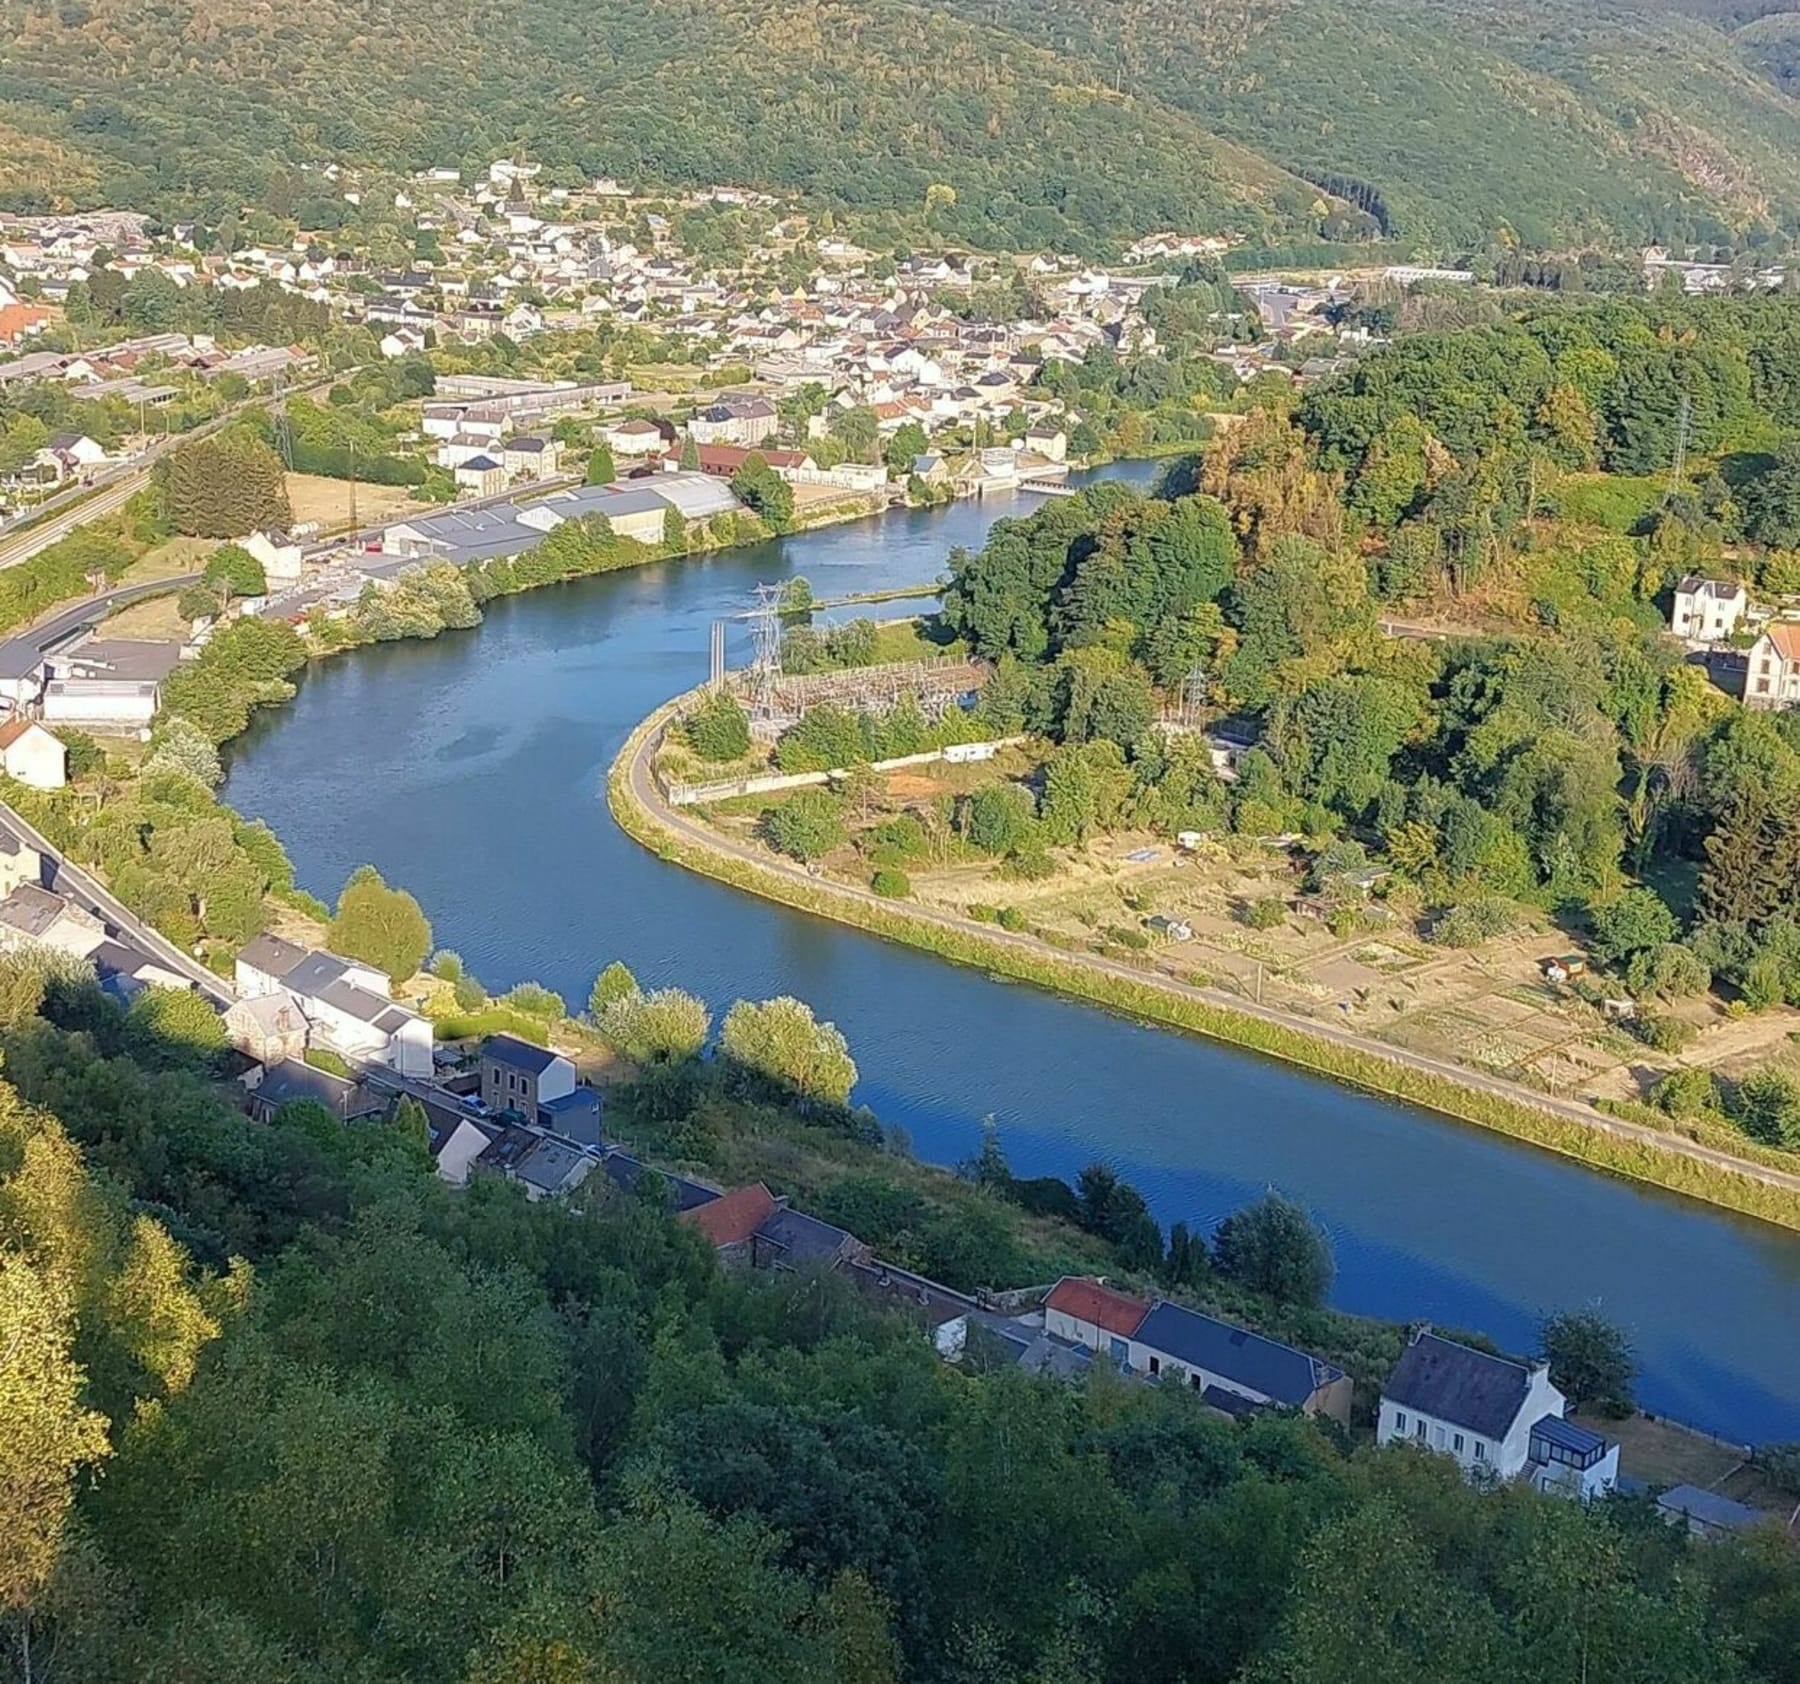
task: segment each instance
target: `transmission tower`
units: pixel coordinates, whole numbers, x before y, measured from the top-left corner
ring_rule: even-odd
[[[1189,729],[1197,727],[1206,705],[1208,686],[1208,676],[1204,666],[1194,665],[1184,677],[1182,688],[1180,724]]]
[[[1684,391],[1681,397],[1677,420],[1675,447],[1668,480],[1662,502],[1665,508],[1681,489],[1685,465],[1685,457],[1691,429],[1691,396]]]
[[[291,472],[293,467],[293,448],[291,430],[286,405],[286,389],[285,372],[278,368],[274,374],[272,383],[273,433],[273,442],[286,470]]]
[[[726,652],[726,622],[722,619],[713,621],[711,628],[709,684],[709,690],[716,692],[724,689]]]
[[[772,718],[777,710],[777,688],[781,673],[781,652],[782,630],[780,614],[781,586],[771,583],[759,583],[756,588],[753,608],[749,617],[753,652],[752,669],[752,697],[759,717]]]

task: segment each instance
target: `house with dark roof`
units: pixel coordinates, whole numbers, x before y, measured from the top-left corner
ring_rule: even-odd
[[[1243,1414],[1267,1407],[1292,1408],[1349,1423],[1353,1387],[1350,1378],[1340,1369],[1304,1351],[1174,1303],[1162,1300],[1152,1307],[1128,1342],[1131,1367],[1165,1383],[1173,1379],[1199,1392],[1206,1403],[1228,1414]]]
[[[287,1059],[248,1074],[254,1085],[247,1090],[245,1109],[257,1121],[268,1122],[287,1103],[306,1100],[323,1106],[344,1122],[381,1113],[386,1103],[359,1083],[311,1066],[298,1059]]]
[[[506,1033],[488,1038],[481,1047],[479,1057],[480,1099],[494,1117],[535,1124],[581,1147],[597,1148],[602,1144],[600,1095],[592,1089],[580,1086],[573,1061],[555,1051]]]
[[[1618,1445],[1566,1418],[1567,1397],[1551,1382],[1547,1363],[1528,1364],[1468,1347],[1423,1327],[1416,1329],[1383,1388],[1377,1422],[1377,1443],[1405,1442],[1453,1457],[1470,1477],[1497,1480],[1523,1479],[1542,1490],[1586,1499],[1610,1489],[1618,1478]]]
[[[1742,1534],[1767,1523],[1781,1524],[1778,1517],[1725,1497],[1716,1492],[1689,1484],[1681,1484],[1662,1492],[1656,1499],[1657,1512],[1670,1524],[1681,1527],[1697,1538],[1716,1539]]]
[[[469,1172],[491,1174],[520,1185],[531,1202],[566,1194],[582,1184],[598,1160],[594,1155],[535,1127],[500,1125],[486,1147],[470,1161]]]
[[[307,1046],[328,1049],[356,1065],[383,1064],[406,1076],[429,1078],[433,1072],[433,1030],[430,1021],[391,998],[388,977],[364,962],[327,953],[312,952],[266,932],[255,937],[240,950],[234,966],[234,983],[241,1000],[286,994],[307,1022]]]

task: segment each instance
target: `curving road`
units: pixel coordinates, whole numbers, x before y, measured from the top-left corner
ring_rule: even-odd
[[[1260,1004],[1220,990],[1191,984],[1100,957],[1056,952],[1057,959],[1282,1028],[1574,1121],[1606,1134],[1721,1169],[1775,1188],[1800,1193],[1800,1175],[1747,1161],[1705,1145],[1609,1115],[1581,1101],[1550,1096],[1524,1086],[1367,1037],[1337,1025]],[[734,858],[758,870],[852,902],[893,913],[895,904],[867,889],[826,880],[765,851],[716,832],[666,804],[651,766],[665,727],[686,697],[666,705],[639,729],[628,748],[627,781],[631,797],[663,829],[710,852]],[[1043,959],[1047,950],[1035,938],[924,906],[907,905],[904,915]]]
[[[0,640],[0,680],[23,678],[41,661],[47,651],[85,625],[106,618],[119,609],[145,599],[179,591],[201,580],[198,572],[122,586],[81,600],[62,608],[23,631]]]

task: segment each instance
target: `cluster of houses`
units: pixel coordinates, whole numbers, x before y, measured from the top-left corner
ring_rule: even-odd
[[[1775,618],[1755,606],[1741,582],[1691,575],[1679,580],[1672,598],[1669,631],[1704,659],[1715,680],[1754,710],[1784,710],[1800,706],[1800,620]]]

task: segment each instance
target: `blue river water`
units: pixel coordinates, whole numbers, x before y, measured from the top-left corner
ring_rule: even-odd
[[[844,1029],[862,1074],[855,1097],[907,1132],[920,1157],[948,1164],[969,1154],[990,1115],[1018,1173],[1069,1175],[1101,1157],[1143,1190],[1158,1218],[1202,1227],[1271,1186],[1305,1202],[1329,1229],[1339,1266],[1332,1301],[1352,1311],[1480,1329],[1510,1349],[1527,1350],[1544,1312],[1593,1303],[1629,1329],[1639,1352],[1645,1406],[1747,1441],[1800,1438],[1800,1236],[1616,1180],[1474,1129],[1338,1088],[1266,1060],[1009,984],[760,901],[660,862],[617,830],[604,805],[604,773],[631,728],[659,703],[704,678],[710,623],[742,611],[756,582],[804,573],[819,598],[933,580],[954,544],[978,545],[990,521],[1034,506],[1020,497],[889,516],[712,557],[666,563],[493,602],[479,630],[355,652],[309,671],[293,704],[264,715],[231,750],[226,799],[282,836],[304,886],[326,899],[365,860],[419,896],[441,945],[454,947],[492,990],[535,979],[580,1002],[605,963],[622,958],[648,985],[681,984],[722,1010],[736,997],[794,993]],[[1151,470],[1127,464],[1112,473],[1143,480]]]

